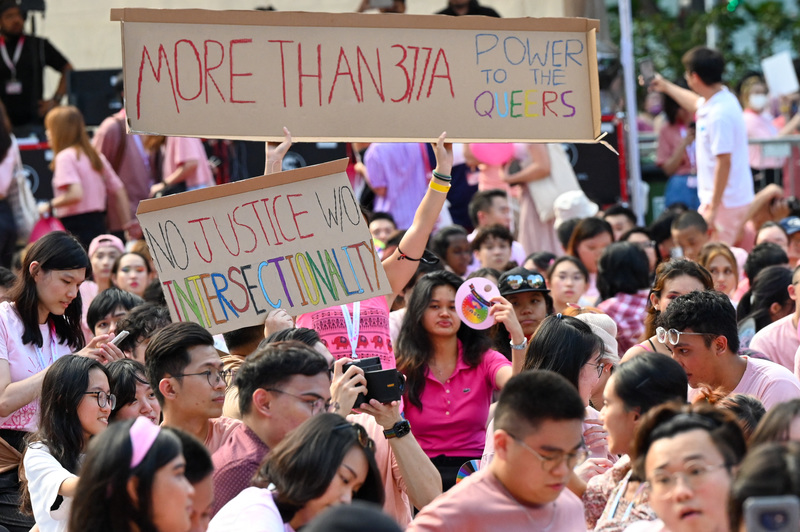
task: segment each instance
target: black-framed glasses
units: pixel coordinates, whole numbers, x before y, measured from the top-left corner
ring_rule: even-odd
[[[362,448],[372,451],[374,450],[374,443],[363,426],[357,423],[347,423],[347,422],[336,426],[331,430],[334,431],[352,429],[356,430],[357,441]]]
[[[597,372],[598,378],[601,378],[606,365],[602,362],[595,363],[589,362],[587,362],[586,365],[594,366],[595,367]]]
[[[318,396],[313,399],[309,399],[299,395],[273,388],[266,388],[263,390],[291,396],[306,404],[311,409],[312,415],[314,415],[322,411],[326,411],[330,405],[330,401]]]
[[[230,385],[232,374],[232,370],[212,370],[211,369],[197,373],[192,373],[176,374],[172,376],[176,377],[197,376],[205,376],[209,385],[213,388],[218,386],[221,381],[225,383],[226,387]]]
[[[526,285],[531,288],[536,289],[546,289],[546,284],[543,276],[536,274],[532,274],[524,277],[521,275],[511,275],[505,278],[505,281],[512,290],[517,290]]]
[[[657,340],[661,343],[666,345],[668,341],[673,346],[677,345],[680,341],[680,335],[686,335],[711,336],[717,336],[717,335],[710,333],[683,332],[675,329],[671,329],[667,330],[662,327],[657,327],[656,332]]]
[[[550,472],[561,464],[566,463],[567,467],[571,469],[585,461],[588,456],[588,452],[584,446],[572,452],[561,452],[548,456],[544,456],[529,446],[521,439],[508,432],[506,433],[518,444],[531,454],[540,460],[541,465],[544,471]]]
[[[104,408],[108,405],[112,411],[115,409],[117,403],[116,396],[112,394],[101,391],[93,391],[91,392],[84,392],[84,395],[93,395],[96,397],[97,403],[100,408]]]

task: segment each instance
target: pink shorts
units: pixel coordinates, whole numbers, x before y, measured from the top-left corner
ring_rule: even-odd
[[[730,208],[720,205],[717,210],[717,213],[714,222],[714,229],[715,235],[712,235],[713,240],[725,243],[730,246],[736,244],[738,229],[743,222],[749,208],[749,204],[738,207]],[[708,204],[702,204],[698,210],[699,214],[704,214],[708,208]],[[748,240],[746,232],[753,230],[745,226],[743,233],[742,240]]]

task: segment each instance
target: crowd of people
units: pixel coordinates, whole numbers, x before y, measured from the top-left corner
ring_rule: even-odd
[[[746,126],[762,108],[763,82],[743,83],[739,100],[723,85],[724,60],[718,52],[700,47],[684,55],[685,88],[657,76],[648,89],[675,104],[662,131],[680,123],[660,165],[685,179],[672,185],[684,195],[645,228],[626,205],[597,206],[580,190],[557,197],[550,213],[539,212],[527,184],[551,176],[550,153],[545,145],[449,145],[445,132],[431,145],[412,143],[352,145],[350,175],[391,288],[391,294],[293,317],[283,308],[270,309],[263,323],[214,336],[199,323],[172,322],[153,262],[135,219],[136,204],[146,198],[212,186],[217,183],[199,139],[125,135],[125,110],[107,119],[90,138],[77,108],[46,104],[40,117],[54,150],[53,200],[39,209],[65,226],[28,243],[17,235],[0,203],[0,249],[0,531],[93,532],[361,531],[366,530],[738,531],[756,517],[758,497],[800,494],[800,305],[800,212],[792,212],[773,176],[748,159]],[[460,319],[456,292],[469,279],[488,279],[500,293],[487,302],[492,327],[479,331]],[[376,356],[383,372],[402,375],[400,400],[378,401],[364,369],[351,361]],[[0,174],[18,157],[9,121],[0,119]],[[292,141],[287,129],[283,144],[266,146],[266,175],[278,171]],[[16,2],[0,2],[0,28],[6,36],[18,21]],[[476,1],[451,0],[447,14],[484,13]],[[349,325],[379,340],[360,346]],[[799,125],[791,118],[779,134]],[[381,8],[401,11],[403,1]]]

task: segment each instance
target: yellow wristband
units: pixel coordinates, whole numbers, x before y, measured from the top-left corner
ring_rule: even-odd
[[[429,188],[435,191],[447,194],[450,188],[450,185],[446,186],[431,180],[429,186]]]

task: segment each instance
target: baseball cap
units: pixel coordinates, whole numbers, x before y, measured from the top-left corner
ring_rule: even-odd
[[[499,277],[498,287],[501,294],[503,296],[527,292],[532,292],[549,293],[550,291],[547,287],[544,277],[540,274],[527,269],[523,267],[516,267],[506,272]]]
[[[91,258],[100,246],[111,246],[117,249],[122,253],[125,253],[124,243],[116,236],[109,234],[102,234],[94,238],[89,245],[88,256]]]
[[[600,209],[596,203],[590,201],[582,190],[574,190],[563,193],[556,198],[553,204],[553,209],[555,214],[554,227],[557,228],[563,221],[575,218],[587,218],[596,215]]]
[[[800,231],[800,217],[794,216],[790,216],[781,220],[779,223],[789,236]]]
[[[597,313],[585,312],[574,317],[588,324],[594,333],[602,339],[604,346],[603,358],[606,362],[610,362],[615,365],[620,363],[618,343],[616,339],[617,329],[617,325],[609,315]]]

